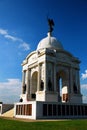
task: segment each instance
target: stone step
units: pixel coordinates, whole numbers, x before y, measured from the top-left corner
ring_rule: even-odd
[[[14,115],[14,108],[12,108],[12,109],[2,114],[3,117],[13,117]]]

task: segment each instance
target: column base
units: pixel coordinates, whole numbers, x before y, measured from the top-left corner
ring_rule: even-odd
[[[69,94],[69,102],[72,103],[82,103],[82,95],[80,94]]]

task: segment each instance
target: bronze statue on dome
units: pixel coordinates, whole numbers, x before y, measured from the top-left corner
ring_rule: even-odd
[[[51,33],[53,30],[54,23],[53,19],[49,19],[48,17],[48,19],[49,31],[47,31]]]

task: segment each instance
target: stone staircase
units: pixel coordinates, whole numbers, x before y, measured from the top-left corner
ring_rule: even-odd
[[[14,113],[14,104],[5,104],[1,103],[0,106],[0,116],[7,117],[13,117]]]
[[[1,115],[3,117],[13,117],[14,115],[14,108],[11,109]]]

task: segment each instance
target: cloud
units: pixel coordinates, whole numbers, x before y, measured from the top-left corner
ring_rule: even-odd
[[[82,83],[81,88],[87,90],[87,84],[83,84]]]
[[[83,95],[83,102],[86,103],[87,103],[87,96]]]
[[[20,48],[24,48],[24,50],[27,50],[25,51],[30,50],[29,44],[24,42],[25,43],[20,44],[19,47]]]
[[[21,83],[20,79],[7,79],[7,81],[5,82],[0,82],[0,100],[1,102],[10,103],[18,102],[19,101],[19,97],[21,92],[21,87],[22,83]]]
[[[83,99],[83,103],[87,103],[87,84],[81,84],[81,90],[83,97],[82,96]]]
[[[26,51],[30,50],[29,44],[25,42],[20,38],[10,35],[7,30],[3,29],[0,29],[0,34],[4,36],[5,38],[14,42],[19,42],[20,44],[19,45],[19,49],[20,47],[25,51]]]
[[[86,72],[81,74],[81,78],[82,80],[87,79],[87,70],[84,71]]]
[[[9,34],[7,32],[7,31],[8,30],[0,29],[0,34],[3,35]]]
[[[22,41],[22,40],[16,37],[6,34],[4,37],[10,40],[15,41]]]
[[[5,82],[0,82],[0,88],[10,88],[15,86],[15,84],[18,88],[20,84],[21,86],[21,81],[18,79],[7,79],[7,81]]]

